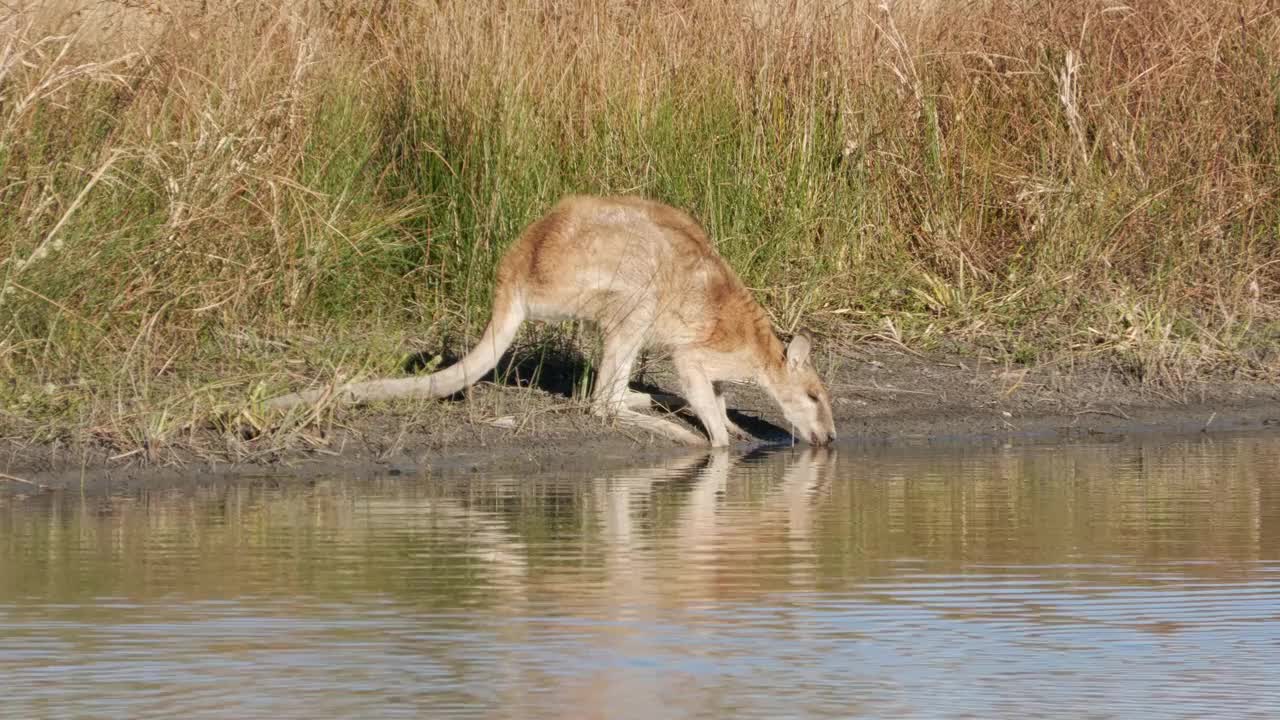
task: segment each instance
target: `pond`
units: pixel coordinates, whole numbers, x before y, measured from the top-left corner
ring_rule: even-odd
[[[656,467],[578,474],[383,476],[245,480],[90,494],[68,491],[0,497],[0,691],[5,717],[398,717],[579,718],[792,717],[1067,718],[1280,717],[1280,434],[1140,438],[1065,445],[1007,444],[779,450],[676,456]]]

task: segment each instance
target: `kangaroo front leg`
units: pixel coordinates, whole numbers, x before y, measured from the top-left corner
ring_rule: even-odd
[[[726,401],[721,384],[717,382],[713,385],[720,414],[724,417],[725,426],[729,434],[740,439],[754,439],[752,435],[741,428],[728,417]]]
[[[707,432],[713,447],[725,447],[730,443],[726,425],[727,421],[722,405],[717,398],[713,384],[702,369],[700,365],[688,359],[677,359],[676,367],[683,384],[687,401]]]

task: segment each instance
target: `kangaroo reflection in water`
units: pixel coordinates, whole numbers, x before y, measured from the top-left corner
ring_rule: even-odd
[[[653,469],[610,482],[597,499],[604,546],[604,599],[589,610],[604,624],[591,635],[601,657],[660,657],[685,644],[671,634],[685,632],[670,620],[722,602],[743,600],[788,586],[814,587],[813,564],[757,555],[781,534],[790,556],[811,556],[816,498],[830,479],[837,451],[827,448],[808,448],[794,455],[779,453],[762,457],[735,458],[725,451],[687,457],[670,467]],[[559,703],[584,710],[584,717],[619,717],[620,708],[660,708],[670,702],[669,673],[658,667],[648,669],[606,664],[585,675],[577,685],[561,685]],[[786,462],[785,470],[773,473],[734,473],[741,463]],[[674,669],[686,662],[707,662],[697,654],[668,656]],[[663,505],[681,503],[669,526],[660,520]],[[750,512],[743,512],[737,500],[751,495]],[[776,566],[784,576],[760,571],[766,564]],[[734,511],[727,514],[725,506],[733,500]]]
[[[467,543],[466,555],[485,566],[483,576],[494,591],[491,601],[521,613],[530,601],[571,600],[576,612],[608,617],[631,617],[641,606],[656,609],[666,603],[712,601],[740,590],[767,591],[814,582],[811,562],[791,563],[780,557],[754,557],[753,548],[776,547],[781,538],[791,557],[811,556],[815,500],[828,484],[838,454],[834,448],[805,446],[802,450],[735,455],[725,450],[697,451],[649,468],[623,470],[587,483],[567,481],[532,487],[523,479],[475,481],[464,490],[455,485],[427,502],[429,522],[438,529],[464,530]],[[574,524],[572,532],[592,547],[571,562],[558,563],[548,557],[535,538],[517,528],[529,522],[551,522],[557,516]],[[779,567],[790,579],[761,573],[757,561]],[[784,465],[774,472],[734,472],[747,466]],[[746,502],[735,502],[731,520],[722,511],[730,495]],[[543,498],[549,507],[525,508],[530,496]],[[735,582],[734,571],[740,572],[742,582]]]
[[[793,455],[780,453],[757,457],[735,458],[723,451],[687,457],[671,466],[629,473],[624,478],[611,481],[596,500],[603,523],[606,581],[621,606],[645,603],[656,605],[662,601],[712,601],[743,587],[732,575],[737,571],[752,578],[751,584],[764,579],[756,562],[778,559],[756,557],[753,550],[784,536],[792,555],[811,555],[814,498],[828,480],[838,451],[828,448],[807,448]],[[744,463],[786,462],[783,472],[734,475],[734,470]],[[751,513],[737,505],[730,519],[721,510],[728,495],[752,496]],[[658,527],[660,506],[681,503],[675,517],[665,529]],[[637,542],[652,542],[655,552],[635,552]],[[793,563],[790,569],[810,575],[810,563]]]
[[[671,688],[661,667],[645,669],[615,659],[666,656],[676,665],[698,659],[694,647],[687,656],[673,636],[699,624],[691,616],[717,603],[749,602],[767,593],[815,586],[813,541],[816,507],[832,476],[838,451],[827,446],[735,456],[724,450],[696,451],[651,468],[626,470],[590,481],[518,479],[469,481],[440,488],[444,492],[428,501],[422,519],[437,531],[457,532],[467,538],[467,556],[484,567],[477,576],[489,589],[484,602],[502,642],[522,646],[532,643],[552,651],[568,638],[575,646],[574,655],[590,663],[574,681],[544,675],[523,656],[502,654],[490,671],[503,680],[494,685],[513,707],[575,707],[579,717],[620,717],[619,708],[660,708]],[[535,686],[555,689],[549,696],[529,697],[520,689]],[[575,537],[564,556],[565,537],[547,537],[547,532]],[[542,523],[542,532],[528,531]]]

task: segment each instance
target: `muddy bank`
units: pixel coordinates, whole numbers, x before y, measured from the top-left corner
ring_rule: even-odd
[[[554,375],[529,384],[514,372],[500,382],[480,382],[462,399],[444,402],[390,403],[372,407],[339,409],[319,423],[281,436],[245,441],[209,430],[191,433],[186,444],[162,448],[122,449],[6,441],[0,460],[0,492],[35,491],[37,486],[103,488],[137,485],[221,482],[253,477],[304,477],[338,473],[350,474],[460,472],[512,473],[597,468],[652,463],[685,451],[669,442],[623,428],[610,428],[581,411]],[[832,393],[841,447],[1055,440],[1150,432],[1208,432],[1280,428],[1280,384],[1247,379],[1205,378],[1175,390],[1141,385],[1105,367],[1051,364],[1028,368],[996,365],[966,356],[919,356],[882,345],[827,353],[818,360]],[[735,419],[764,443],[790,443],[777,410],[759,388],[733,385],[727,391]],[[640,386],[675,389],[671,369],[658,362],[641,372]]]

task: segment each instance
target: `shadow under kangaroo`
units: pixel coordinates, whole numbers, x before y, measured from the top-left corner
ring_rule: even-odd
[[[478,342],[459,361],[427,375],[370,380],[283,395],[267,402],[266,407],[281,410],[327,398],[335,402],[360,402],[400,398],[441,398],[451,396],[490,373],[514,342],[525,320],[556,322],[575,318],[597,327],[603,340],[589,407],[594,414],[690,445],[729,446],[731,436],[751,437],[727,412],[724,382],[753,381],[775,401],[800,441],[824,446],[837,438],[828,392],[810,360],[811,341],[801,334],[783,344],[768,314],[717,250],[703,228],[687,213],[646,198],[570,196],[527,227],[504,254],[497,268],[491,318]],[[654,396],[630,388],[632,370],[646,347],[669,352],[681,385],[678,404],[691,410],[707,433],[703,437],[668,419],[641,412],[655,404],[672,404],[672,396]]]
[[[594,365],[580,353],[566,346],[543,346],[521,347],[513,346],[500,357],[495,368],[476,380],[497,385],[524,388],[532,388],[570,400],[589,398],[599,374]],[[789,443],[793,438],[785,429],[758,416],[726,407],[728,419],[760,441],[769,444]],[[659,386],[643,380],[634,380],[629,385],[633,390],[651,397],[655,409],[678,414],[701,427],[701,422],[681,397],[663,392]],[[455,350],[424,351],[411,354],[401,366],[406,375],[420,375],[434,365],[449,366],[460,362],[463,356]],[[443,400],[461,401],[466,394],[464,388]],[[460,346],[449,337],[447,344],[451,347]]]

